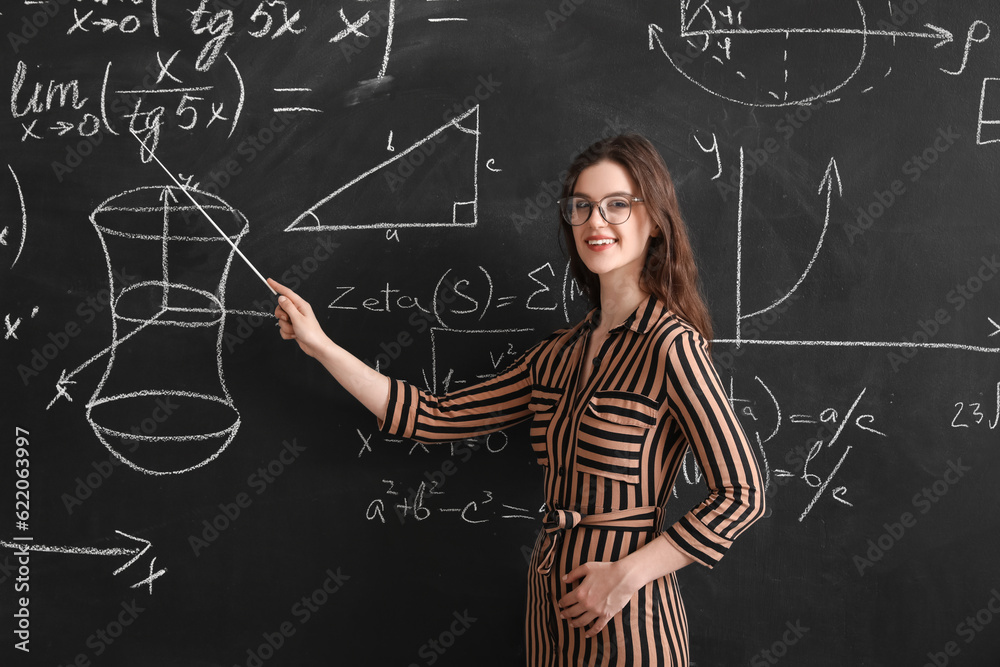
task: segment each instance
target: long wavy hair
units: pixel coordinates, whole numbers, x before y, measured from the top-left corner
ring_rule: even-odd
[[[571,164],[563,184],[561,197],[572,197],[579,176],[584,169],[602,161],[612,161],[625,168],[639,188],[637,195],[643,199],[646,212],[661,233],[652,237],[640,278],[640,286],[658,299],[696,329],[707,341],[712,339],[711,317],[700,290],[697,268],[686,225],[681,215],[673,181],[661,156],[652,144],[641,135],[627,134],[597,141],[578,155]],[[598,276],[587,268],[577,250],[572,229],[560,218],[560,225],[569,254],[572,274],[594,306],[600,306],[600,282]]]

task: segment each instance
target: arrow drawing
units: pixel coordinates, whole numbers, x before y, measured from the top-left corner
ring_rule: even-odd
[[[147,540],[130,535],[116,529],[117,534],[135,541],[138,545],[126,547],[110,547],[106,548],[44,545],[25,541],[12,541],[0,540],[0,546],[18,551],[23,551],[112,557],[131,556],[130,560],[115,570],[113,574],[118,575],[133,564],[150,549],[151,543]]]
[[[842,184],[835,158],[831,158],[819,188],[820,195],[826,188],[826,212],[823,227],[815,250],[805,269],[793,287],[782,297],[768,306],[752,313],[741,315],[741,319],[747,319],[771,310],[786,300],[795,292],[805,279],[817,258],[819,254],[829,227],[831,212],[832,194],[836,183],[838,195],[843,196]],[[742,243],[742,237],[737,242]]]
[[[909,31],[871,30],[864,28],[772,28],[749,29],[741,27],[699,30],[685,30],[679,35],[683,38],[702,36],[728,36],[790,34],[835,34],[877,36],[897,38],[922,38],[937,39],[938,43],[933,48],[939,48],[953,41],[954,37],[950,31],[931,24],[925,24],[929,32]]]
[[[167,311],[166,307],[161,310],[128,334],[119,339],[115,339],[111,345],[94,355],[71,372],[67,374],[64,368],[61,372],[60,377],[56,384],[56,395],[46,407],[46,410],[50,409],[59,398],[63,397],[72,403],[72,398],[66,390],[68,384],[76,384],[71,378],[95,361],[110,352],[115,350],[119,345],[138,333],[146,327],[154,323]]]

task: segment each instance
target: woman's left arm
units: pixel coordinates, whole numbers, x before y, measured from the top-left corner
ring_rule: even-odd
[[[590,562],[579,566],[565,576],[567,583],[583,579],[576,588],[558,601],[564,615],[574,626],[585,627],[593,623],[586,634],[596,635],[642,586],[695,561],[711,568],[729,549],[733,540],[764,513],[764,491],[758,466],[750,444],[734,412],[709,356],[705,340],[691,331],[677,336],[666,351],[667,395],[672,417],[676,420],[699,462],[709,489],[707,498],[659,536],[631,554],[611,563]]]

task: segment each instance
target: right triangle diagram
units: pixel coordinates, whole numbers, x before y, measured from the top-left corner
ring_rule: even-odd
[[[478,194],[479,117],[477,105],[437,129],[429,135],[364,173],[323,198],[298,216],[284,231],[326,231],[344,229],[384,229],[432,227],[471,227],[476,225],[478,214],[477,198]]]

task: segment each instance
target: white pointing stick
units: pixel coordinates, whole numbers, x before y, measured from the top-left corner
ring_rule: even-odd
[[[144,142],[135,132],[130,130],[133,135],[142,146],[171,179],[182,192],[184,192],[191,201],[197,208],[209,221],[219,233],[232,247],[239,256],[261,280],[272,294],[277,295],[277,292],[268,284],[266,279],[242,252],[230,238],[229,238],[191,194],[165,166],[152,151],[150,151]]]

